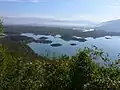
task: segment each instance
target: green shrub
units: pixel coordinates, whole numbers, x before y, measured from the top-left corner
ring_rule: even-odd
[[[12,54],[8,52],[7,51],[6,49],[2,47],[2,44],[0,47],[0,90],[106,90],[110,89],[115,90],[119,90],[120,86],[120,71],[118,67],[117,67],[115,63],[110,63],[112,64],[102,66],[94,62],[93,59],[90,55],[91,53],[96,57],[100,56],[102,59],[104,58],[104,62],[110,61],[109,60],[108,58],[107,60],[103,57],[105,56],[100,53],[102,52],[101,50],[85,48],[79,51],[76,56],[69,57],[67,56],[63,56],[57,60],[53,63],[49,62],[47,62],[44,60],[36,60],[25,62],[24,61],[22,57],[16,57]]]
[[[0,36],[3,32],[3,27],[2,22],[3,24],[1,17],[0,20]]]

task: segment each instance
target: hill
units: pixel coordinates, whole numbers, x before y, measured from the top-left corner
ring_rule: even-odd
[[[100,30],[104,30],[110,32],[120,32],[120,19],[116,19],[118,20],[113,20],[101,23],[95,27],[95,29]]]

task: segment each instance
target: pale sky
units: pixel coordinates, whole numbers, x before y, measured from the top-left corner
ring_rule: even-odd
[[[95,22],[102,22],[115,19],[119,19],[120,17],[120,0],[0,0],[0,16],[6,17],[32,17],[49,18],[61,20],[87,20]]]

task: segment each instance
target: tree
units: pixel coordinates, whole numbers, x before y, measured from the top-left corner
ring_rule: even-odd
[[[0,35],[4,34],[3,33],[3,25],[2,22],[3,24],[3,19],[1,17],[0,20]]]

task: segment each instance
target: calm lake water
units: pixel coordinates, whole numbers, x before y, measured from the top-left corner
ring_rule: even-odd
[[[92,37],[86,38],[88,40],[84,42],[74,41],[75,40],[66,41],[60,38],[60,35],[53,36],[49,35],[36,35],[32,33],[22,33],[24,34],[20,34],[22,35],[30,37],[32,37],[36,40],[40,38],[41,37],[48,37],[47,41],[48,40],[51,40],[53,44],[54,43],[58,43],[62,44],[62,46],[56,47],[52,47],[51,44],[43,44],[34,42],[28,43],[28,46],[32,48],[33,51],[34,49],[34,52],[40,55],[44,56],[48,55],[46,54],[49,53],[49,56],[59,56],[63,54],[70,55],[68,56],[75,55],[77,51],[78,50],[80,49],[78,48],[91,47],[93,45],[97,46],[98,48],[102,49],[107,53],[108,53],[111,58],[113,59],[117,59],[118,55],[119,52],[120,54],[120,37],[118,36],[113,36],[109,38],[111,39],[107,39],[104,37],[102,37],[94,39]],[[69,44],[74,43],[78,45],[76,45],[72,46]]]

